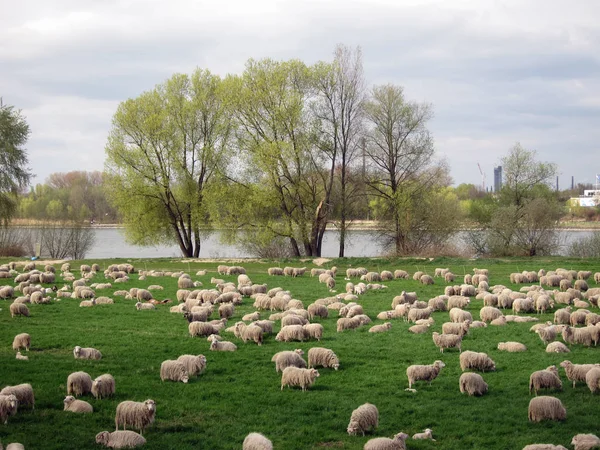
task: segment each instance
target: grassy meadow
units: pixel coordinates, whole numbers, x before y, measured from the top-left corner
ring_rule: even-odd
[[[80,309],[78,299],[61,299],[46,305],[28,305],[32,316],[10,318],[9,301],[0,301],[0,386],[31,382],[36,396],[36,410],[22,409],[4,425],[0,424],[1,443],[20,442],[28,449],[96,449],[95,435],[102,430],[113,431],[116,405],[123,400],[156,400],[156,422],[145,431],[146,449],[241,449],[244,437],[253,430],[269,437],[277,450],[332,448],[361,449],[369,438],[381,436],[390,437],[401,431],[413,434],[432,427],[436,442],[407,440],[407,449],[520,449],[529,443],[553,443],[570,447],[571,437],[578,433],[600,433],[600,395],[593,395],[582,382],[574,390],[561,367],[560,374],[563,384],[562,392],[541,392],[559,397],[567,409],[566,422],[529,423],[527,419],[529,374],[567,359],[575,363],[600,363],[600,348],[573,345],[570,354],[545,354],[545,346],[530,328],[533,323],[510,323],[506,326],[473,329],[463,340],[462,350],[485,352],[496,362],[497,371],[481,374],[490,387],[487,395],[478,398],[459,393],[458,381],[461,373],[458,350],[452,349],[441,354],[431,339],[431,332],[415,336],[407,331],[411,324],[395,319],[390,332],[379,334],[367,333],[370,326],[384,322],[376,319],[378,312],[391,309],[392,298],[404,291],[416,291],[421,301],[442,294],[447,283],[436,277],[434,286],[424,286],[411,279],[385,282],[386,290],[369,291],[358,299],[374,322],[355,331],[336,332],[337,311],[330,311],[329,319],[317,319],[325,328],[323,341],[280,343],[275,340],[275,334],[266,336],[262,346],[236,339],[233,335],[221,334],[238,345],[238,352],[211,352],[206,338],[191,338],[183,315],[168,312],[175,302],[159,306],[153,311],[136,311],[133,301],[111,295],[116,290],[160,284],[165,290],[154,291],[155,299],[175,299],[178,279],[169,277],[139,279],[134,273],[129,281],[95,293],[113,298],[116,304]],[[475,267],[490,269],[490,285],[502,284],[517,290],[522,286],[509,284],[510,272],[559,268],[600,271],[600,260],[551,259],[495,260],[348,259],[333,260],[323,267],[338,266],[337,292],[345,291],[345,268],[363,266],[372,271],[403,269],[411,274],[420,269],[432,275],[436,267],[448,267],[458,276],[456,284]],[[307,307],[316,299],[332,295],[325,286],[309,276],[312,261],[287,260],[235,262],[245,267],[252,281],[288,290]],[[315,345],[333,349],[340,359],[340,370],[319,368],[320,376],[310,390],[303,393],[299,388],[280,390],[280,377],[270,359],[277,351],[301,348],[306,352]],[[91,395],[82,397],[94,406],[94,414],[80,415],[62,411],[68,374],[82,370],[95,377],[108,372],[116,379],[116,397],[96,401]],[[183,270],[209,288],[212,276],[236,282],[238,276],[221,276],[216,273],[217,262],[184,262],[172,259],[140,260],[93,260],[103,269],[112,263],[129,262],[139,269]],[[160,362],[183,354],[205,354],[208,366],[203,374],[186,384],[160,381]],[[345,432],[353,409],[366,402],[376,404],[380,415],[379,429],[367,436],[350,436]],[[431,364],[438,358],[447,364],[434,383],[416,382],[417,393],[407,392],[406,368],[412,364]],[[28,332],[33,340],[28,362],[16,360],[11,345],[15,334]],[[307,275],[297,278],[267,276],[267,267],[278,266],[308,267]],[[75,360],[72,352],[75,345],[98,348],[104,356],[100,361]],[[497,351],[498,341],[522,341],[529,350],[523,354]],[[245,298],[228,325],[234,325],[244,314],[254,311],[252,299]],[[442,323],[448,321],[448,312],[433,313],[435,323],[430,330],[441,332]],[[468,309],[478,321],[482,301],[473,299]],[[80,261],[70,263],[77,278]],[[554,311],[537,317],[552,321]],[[99,272],[91,282],[106,282]],[[199,269],[208,269],[206,276],[195,276]],[[13,284],[12,280],[0,279],[0,285]],[[262,318],[268,318],[271,312],[262,312]]]

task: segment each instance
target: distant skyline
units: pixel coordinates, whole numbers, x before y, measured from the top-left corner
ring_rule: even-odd
[[[336,43],[361,47],[367,85],[393,83],[403,86],[408,100],[432,103],[435,116],[429,125],[439,156],[447,158],[455,184],[466,183],[481,184],[478,162],[486,175],[486,186],[493,186],[494,168],[518,140],[526,149],[536,150],[538,159],[558,164],[561,190],[570,187],[572,174],[576,183],[593,183],[600,172],[600,61],[600,2],[593,0],[503,0],[381,0],[273,1],[111,0],[69,0],[16,2],[0,0],[4,20],[0,32],[0,94],[4,102],[22,110],[33,132],[27,146],[34,184],[44,182],[50,173],[77,170],[103,170],[104,150],[112,116],[120,102],[139,95],[177,72],[191,73],[198,66],[218,74],[241,73],[248,58],[300,59],[308,64],[332,58]]]

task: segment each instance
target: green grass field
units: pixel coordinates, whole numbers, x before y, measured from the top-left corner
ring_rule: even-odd
[[[323,341],[280,343],[270,334],[262,346],[243,342],[228,334],[225,338],[238,344],[238,352],[211,352],[205,338],[189,338],[186,319],[168,311],[172,304],[158,306],[156,311],[135,311],[134,301],[114,296],[115,304],[80,309],[79,300],[65,299],[46,305],[29,305],[31,317],[10,318],[9,301],[0,301],[0,386],[31,382],[36,396],[36,410],[22,409],[4,425],[0,424],[1,443],[20,442],[28,449],[95,449],[95,435],[102,430],[113,431],[116,406],[120,401],[154,399],[157,406],[156,421],[145,433],[147,449],[241,449],[244,437],[253,430],[269,437],[277,449],[361,448],[368,439],[379,436],[391,437],[402,430],[410,435],[431,427],[437,442],[407,440],[408,449],[520,449],[528,443],[558,443],[570,448],[571,437],[578,433],[599,433],[600,395],[593,395],[583,383],[573,389],[562,368],[563,392],[542,393],[559,397],[568,411],[566,422],[529,423],[527,419],[529,374],[567,359],[575,363],[600,363],[600,348],[572,346],[570,355],[548,354],[537,335],[529,331],[532,323],[510,323],[506,326],[474,329],[463,340],[463,350],[486,352],[496,363],[496,372],[482,374],[489,386],[488,394],[478,399],[459,393],[458,380],[461,373],[458,350],[448,350],[441,355],[429,333],[415,336],[407,331],[411,324],[395,319],[388,334],[368,334],[370,324],[355,331],[336,332],[337,311],[330,311],[330,318],[320,320],[325,329]],[[478,260],[356,259],[335,260],[324,266],[338,265],[337,292],[344,292],[346,267],[362,266],[375,271],[401,269],[409,271],[423,270],[433,275],[435,267],[448,267],[461,279],[475,267],[490,269],[490,285],[502,284],[517,290],[522,286],[509,284],[510,272],[559,268],[600,271],[600,260],[588,261],[553,258],[547,259]],[[280,391],[280,377],[270,359],[277,351],[300,348],[306,352],[315,345],[333,349],[340,359],[340,371],[319,368],[320,376],[308,393],[297,388]],[[91,396],[82,397],[95,407],[92,415],[79,415],[63,411],[67,375],[77,370],[87,371],[93,378],[108,372],[116,379],[116,397],[97,401]],[[266,268],[281,265],[316,267],[310,261],[242,262],[253,282],[288,289],[307,306],[316,299],[332,295],[325,286],[307,274],[301,278],[267,277]],[[369,291],[358,300],[376,325],[376,313],[391,308],[392,299],[403,290],[417,292],[421,301],[443,293],[446,284],[438,277],[434,286],[424,286],[411,279],[386,282],[387,290]],[[206,355],[207,371],[187,384],[160,381],[160,362],[188,353]],[[162,259],[154,260],[128,260],[138,269],[183,270],[209,288],[212,275],[236,282],[236,276],[217,276],[217,262],[184,263],[179,260]],[[379,428],[369,436],[348,436],[346,429],[352,410],[366,402],[377,405],[380,416]],[[157,299],[175,298],[178,279],[170,277],[139,279],[136,273],[127,284],[113,284],[113,288],[95,293],[111,297],[115,290],[161,284],[166,289],[154,292]],[[418,381],[415,393],[407,392],[406,368],[412,364],[431,364],[439,358],[447,365],[431,385]],[[27,331],[33,339],[28,361],[17,361],[11,346],[15,334]],[[74,360],[72,350],[75,345],[98,348],[104,356],[100,361]],[[509,353],[497,351],[498,341],[520,341],[529,348],[526,353]],[[253,310],[253,299],[245,298],[229,325]],[[442,323],[448,321],[448,313],[435,313],[431,331],[441,331]],[[482,301],[473,301],[468,309],[477,321]],[[194,276],[199,269],[209,269],[207,276]],[[96,261],[103,269],[115,261]],[[540,316],[540,320],[552,320],[553,312]],[[101,272],[91,282],[105,282]],[[12,280],[0,279],[0,285],[12,284]],[[72,262],[73,269],[79,268],[80,262]]]

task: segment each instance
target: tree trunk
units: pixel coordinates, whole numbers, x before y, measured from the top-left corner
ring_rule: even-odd
[[[290,238],[290,243],[292,247],[293,253],[294,251],[294,256],[298,257],[302,256],[301,255],[298,244],[295,238],[291,237]]]

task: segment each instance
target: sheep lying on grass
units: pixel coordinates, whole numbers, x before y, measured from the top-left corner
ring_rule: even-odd
[[[117,430],[122,425],[125,430],[128,425],[133,428],[140,430],[140,435],[143,434],[144,429],[146,428],[154,422],[156,407],[154,400],[149,399],[143,402],[123,401],[117,406],[115,418],[115,426]]]
[[[246,436],[243,442],[243,450],[273,450],[273,446],[271,441],[263,435],[259,433],[253,432]]]
[[[386,322],[386,323],[378,325],[376,325],[372,327],[368,330],[370,333],[379,333],[386,332],[390,330],[392,325],[390,322]]]
[[[379,415],[377,407],[374,405],[369,403],[365,403],[354,410],[351,415],[350,421],[347,428],[347,433],[350,435],[356,435],[360,433],[364,436],[366,431],[375,430],[378,426]]]
[[[445,365],[442,361],[437,360],[433,364],[429,365],[412,365],[407,368],[406,372],[408,379],[409,385],[409,389],[411,389],[414,382],[419,381],[427,381],[431,386],[431,382],[438,376],[440,371]]]
[[[429,427],[423,431],[424,432],[414,434],[412,437],[413,440],[430,440],[435,441],[435,440],[432,435],[432,431]]]
[[[76,359],[85,359],[98,360],[102,359],[102,355],[100,351],[94,348],[83,348],[79,346],[76,346],[73,351],[74,357]]]
[[[27,361],[29,359],[28,356],[26,356],[22,355],[20,351],[16,353],[16,359],[19,360],[23,360]]]
[[[89,393],[91,393],[92,385],[93,384],[90,375],[83,371],[79,371],[70,374],[67,379],[67,394],[69,395],[80,396]]]
[[[293,366],[299,368],[306,368],[307,364],[302,357],[304,353],[301,349],[297,349],[293,351],[282,351],[277,353],[272,357],[271,361],[276,363],[276,372],[283,371],[287,367]]]
[[[522,352],[527,351],[527,347],[523,344],[522,343],[509,341],[510,342],[500,342],[497,347],[499,351],[516,352]]]
[[[287,386],[300,386],[302,389],[302,391],[306,391],[314,382],[316,378],[320,376],[318,371],[315,369],[306,369],[294,367],[290,366],[291,367],[287,367],[283,370],[281,384],[281,391]]]
[[[0,395],[13,395],[17,398],[19,407],[28,406],[34,409],[35,405],[35,401],[34,394],[31,384],[25,383],[17,385],[13,386],[7,386],[0,390]]]
[[[104,445],[106,447],[117,449],[128,448],[132,448],[144,445],[146,443],[146,439],[141,435],[129,430],[118,430],[113,432],[104,431],[97,434],[96,437],[96,443]]]
[[[211,343],[209,349],[212,351],[221,351],[232,352],[237,350],[237,346],[232,342],[228,341],[221,341],[214,339]]]
[[[314,347],[308,350],[308,367],[310,368],[314,367],[321,366],[325,368],[333,368],[337,371],[340,365],[339,360],[336,354],[330,349],[319,347]]]
[[[471,396],[481,396],[488,392],[488,386],[480,375],[476,373],[468,372],[464,372],[461,376],[459,380],[459,388],[461,393],[466,393]]]
[[[560,445],[546,444],[530,444],[523,447],[523,450],[567,450],[564,446]]]
[[[69,395],[63,400],[64,406],[64,411],[68,411],[76,413],[92,413],[93,409],[92,405],[85,401],[79,400],[74,397]]]
[[[564,368],[568,379],[573,382],[573,388],[575,388],[576,382],[579,381],[585,382],[587,373],[589,370],[600,367],[600,365],[596,364],[574,364],[567,360],[563,361],[559,365]]]
[[[28,351],[29,351],[31,344],[31,338],[29,334],[25,333],[21,333],[17,335],[14,338],[12,345],[13,350],[19,351],[22,347],[23,348]]]
[[[370,439],[363,447],[364,450],[405,450],[406,446],[405,442],[408,437],[409,436],[405,433],[402,432],[395,435],[392,439],[383,437]]]
[[[600,448],[600,438],[593,434],[577,434],[572,438],[571,445],[573,445],[575,450],[589,450],[597,448]]]
[[[538,390],[543,389],[553,389],[562,390],[562,383],[559,377],[558,370],[556,366],[552,365],[543,370],[535,371],[530,375],[529,386],[529,393],[531,394],[533,389],[537,397]]]
[[[570,351],[568,347],[563,343],[558,341],[554,341],[547,345],[546,350],[547,353],[569,353]]]
[[[16,414],[18,406],[18,401],[16,396],[11,394],[12,395],[0,395],[0,420],[3,424],[7,424],[8,417]]]
[[[551,396],[540,396],[532,399],[529,404],[528,411],[528,419],[532,422],[539,422],[543,420],[550,420],[561,421],[566,419],[566,410],[559,399]]]

